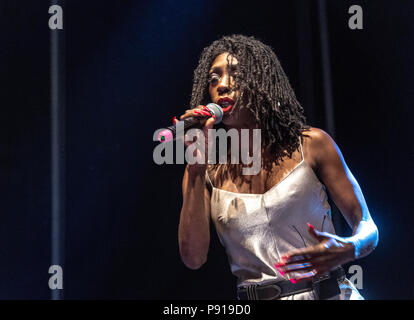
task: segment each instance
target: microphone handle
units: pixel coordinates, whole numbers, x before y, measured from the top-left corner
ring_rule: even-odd
[[[200,124],[200,118],[192,117],[188,117],[180,122],[184,122],[184,132],[188,131],[186,130]],[[176,135],[176,124],[165,128],[169,130],[173,133],[173,135],[174,139]]]

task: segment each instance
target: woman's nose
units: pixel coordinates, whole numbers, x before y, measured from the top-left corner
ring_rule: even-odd
[[[219,94],[222,94],[227,92],[230,91],[229,83],[229,79],[227,75],[223,75],[220,79],[217,90],[218,90]]]

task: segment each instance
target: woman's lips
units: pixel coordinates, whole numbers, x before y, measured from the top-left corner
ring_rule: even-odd
[[[225,98],[221,98],[216,102],[222,107],[223,113],[224,113],[228,112],[233,106],[234,105],[234,101],[230,98],[226,97]]]
[[[226,107],[222,108],[223,113],[225,113],[229,111],[233,106],[233,104],[231,104]]]

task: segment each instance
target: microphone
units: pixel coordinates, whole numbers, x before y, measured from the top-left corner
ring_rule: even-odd
[[[158,141],[162,142],[162,143],[171,141],[176,139],[176,126],[179,122],[184,123],[184,132],[200,123],[200,118],[194,117],[190,117],[180,121],[173,125],[166,128],[159,132],[158,137]],[[223,113],[222,109],[218,104],[210,103],[205,106],[209,109],[212,116],[215,115],[216,117],[215,124],[220,123],[223,117]]]

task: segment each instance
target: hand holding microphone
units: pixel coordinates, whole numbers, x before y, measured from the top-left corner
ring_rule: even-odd
[[[174,117],[173,121],[173,125],[161,131],[158,136],[158,141],[163,142],[167,142],[176,139],[176,125],[179,121],[183,121],[184,127],[184,131],[197,126],[202,125],[203,130],[206,138],[207,137],[208,129],[212,128],[214,124],[221,122],[223,115],[222,109],[218,104],[210,103],[206,106],[200,105],[193,109],[186,110],[184,114],[180,116],[180,120],[178,120]]]

